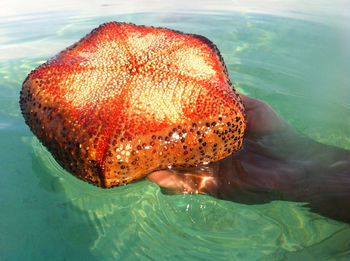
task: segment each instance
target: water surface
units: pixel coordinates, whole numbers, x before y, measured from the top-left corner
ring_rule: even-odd
[[[240,92],[267,101],[291,125],[305,135],[320,142],[350,149],[350,79],[349,24],[341,18],[336,22],[327,19],[320,13],[277,12],[273,13],[236,10],[216,11],[185,10],[132,12],[124,13],[115,5],[105,5],[106,13],[100,12],[96,15],[84,15],[68,10],[60,10],[6,16],[0,18],[0,173],[2,178],[0,184],[0,237],[1,260],[116,260],[214,260],[335,260],[350,260],[350,226],[311,212],[300,203],[277,201],[259,205],[247,205],[215,199],[205,195],[164,195],[156,185],[146,181],[137,182],[124,187],[102,190],[78,180],[63,170],[40,144],[25,124],[20,112],[18,101],[22,82],[30,71],[69,45],[75,42],[103,22],[114,21],[132,22],[138,24],[161,26],[206,36],[217,45],[223,56],[233,83]]]

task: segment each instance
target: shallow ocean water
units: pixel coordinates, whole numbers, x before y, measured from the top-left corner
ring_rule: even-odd
[[[157,186],[147,181],[141,181],[124,187],[102,190],[78,180],[62,169],[33,135],[25,124],[20,112],[18,101],[22,82],[28,73],[61,50],[75,42],[103,22],[119,21],[158,26],[204,35],[217,45],[224,59],[234,86],[244,94],[267,101],[286,121],[300,132],[317,141],[350,150],[350,19],[338,11],[350,9],[339,0],[335,10],[326,6],[315,11],[294,1],[302,6],[294,9],[289,6],[268,12],[260,6],[260,10],[245,6],[238,8],[214,8],[206,2],[208,9],[175,9],[168,6],[163,10],[155,10],[151,8],[123,11],[124,5],[98,4],[95,13],[62,7],[54,9],[29,11],[18,14],[0,14],[0,202],[0,260],[243,260],[350,260],[350,226],[311,212],[301,203],[278,201],[257,205],[248,205],[215,199],[204,195],[164,195]]]

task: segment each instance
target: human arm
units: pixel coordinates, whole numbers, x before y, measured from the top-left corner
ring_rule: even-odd
[[[230,156],[216,163],[211,164],[201,172],[200,168],[184,170],[180,173],[176,170],[164,170],[152,173],[148,176],[148,180],[155,182],[162,187],[181,193],[197,193],[208,194],[221,199],[250,204],[264,203],[273,200],[283,200],[305,202],[314,211],[332,218],[350,223],[350,152],[336,147],[319,143],[300,134],[287,124],[267,103],[242,95],[241,98],[246,109],[248,125],[241,150]]]

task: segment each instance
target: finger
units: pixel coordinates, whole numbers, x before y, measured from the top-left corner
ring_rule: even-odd
[[[170,171],[164,170],[160,170],[162,171],[156,171],[148,175],[147,178],[150,181],[154,182],[160,186],[166,188],[177,190],[182,190],[183,188],[183,183],[180,176],[175,174]]]
[[[240,97],[243,103],[245,108],[247,111],[255,109],[257,107],[261,106],[262,101],[249,97],[243,94],[239,94]]]
[[[215,194],[217,187],[217,183],[214,177],[206,175],[207,174],[200,175],[192,173],[188,173],[178,174],[171,171],[164,170],[160,171],[157,171],[150,174],[147,177],[148,180],[154,182],[160,186],[164,188],[172,190],[178,193],[193,194]]]

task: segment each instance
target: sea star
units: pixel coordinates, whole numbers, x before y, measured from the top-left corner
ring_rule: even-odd
[[[188,34],[163,28],[148,27],[116,22],[111,22],[102,25],[83,38],[31,72],[24,81],[20,97],[20,105],[26,122],[37,137],[48,149],[63,168],[81,179],[102,187],[109,187],[123,185],[141,178],[152,171],[170,167],[191,167],[220,160],[240,149],[246,124],[244,108],[230,81],[224,62],[216,46],[203,36]]]

